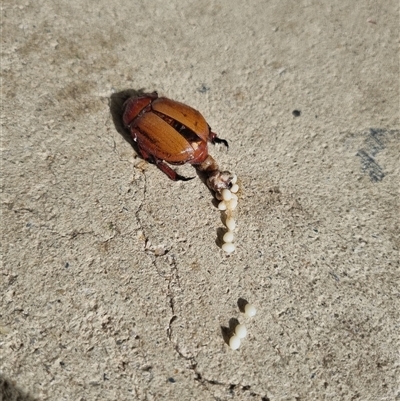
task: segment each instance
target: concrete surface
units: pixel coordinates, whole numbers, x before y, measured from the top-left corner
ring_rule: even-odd
[[[399,1],[227,1],[54,1],[4,0],[2,4],[2,240],[0,366],[2,400],[386,400],[400,399],[399,154]],[[242,188],[237,216],[237,252],[228,258],[216,244],[217,233],[224,227],[211,195],[200,179],[174,184],[157,169],[138,158],[118,125],[118,113],[110,112],[127,89],[154,91],[199,109],[216,132],[231,143],[228,153],[221,145],[209,149],[222,166],[238,174]],[[233,318],[246,323],[249,333],[238,352],[228,349],[222,334]],[[255,304],[259,313],[247,320],[237,307],[239,298]],[[197,176],[191,165],[178,168],[182,174]]]

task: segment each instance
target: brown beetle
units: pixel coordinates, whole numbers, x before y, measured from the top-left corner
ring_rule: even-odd
[[[227,141],[219,138],[211,130],[203,116],[196,110],[184,104],[162,97],[158,97],[157,91],[152,93],[130,98],[124,103],[123,122],[137,144],[139,152],[144,159],[155,164],[161,170],[172,180],[186,180],[190,179],[181,176],[167,164],[178,165],[186,163],[190,163],[199,171],[205,174],[208,187],[219,194],[223,189],[232,187],[233,175],[227,171],[221,172],[216,162],[208,153],[207,142],[216,143],[223,143],[228,147]]]

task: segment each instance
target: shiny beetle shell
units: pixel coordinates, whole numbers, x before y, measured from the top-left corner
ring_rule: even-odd
[[[125,109],[123,117],[124,124],[129,128],[133,138],[146,159],[150,158],[162,160],[172,164],[195,163],[200,163],[207,157],[208,153],[206,144],[210,137],[210,129],[203,116],[196,110],[184,104],[165,98],[159,98],[155,93],[141,97],[128,99],[125,105]]]
[[[137,144],[139,152],[143,158],[153,163],[173,180],[186,180],[186,178],[179,175],[167,164],[180,164],[189,163],[194,165],[198,171],[205,173],[209,187],[215,191],[220,191],[220,188],[230,187],[229,177],[219,171],[217,163],[208,153],[207,142],[218,143],[223,143],[228,146],[227,141],[220,139],[211,130],[201,113],[185,104],[162,97],[158,97],[157,92],[141,95],[143,96],[129,98],[124,104],[123,123],[128,128],[133,139]]]

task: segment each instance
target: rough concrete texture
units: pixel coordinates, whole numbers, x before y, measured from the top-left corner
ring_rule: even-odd
[[[238,1],[83,1],[5,0],[2,4],[2,242],[0,360],[1,400],[270,400],[400,400],[399,153],[399,1]],[[154,91],[199,109],[215,131],[230,142],[229,152],[219,145],[209,149],[221,166],[237,173],[242,187],[237,214],[236,253],[227,257],[215,242],[224,225],[210,193],[190,165],[177,168],[181,174],[197,177],[189,182],[171,182],[160,170],[138,158],[120,125],[120,109],[125,89]],[[238,351],[231,351],[222,335],[233,319],[246,323],[249,332]],[[240,298],[256,305],[258,314],[247,320],[237,307]]]

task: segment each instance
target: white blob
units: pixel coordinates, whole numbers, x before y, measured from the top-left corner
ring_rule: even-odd
[[[231,200],[234,199],[238,200],[238,198],[236,194],[232,193],[231,196]]]
[[[239,186],[237,184],[233,184],[230,190],[232,193],[237,193],[239,190]]]
[[[252,317],[256,315],[256,308],[251,304],[247,304],[245,307],[245,313],[248,317]]]
[[[228,217],[230,218],[227,218],[225,224],[227,228],[231,231],[233,231],[235,229],[236,225],[235,221],[232,217]]]
[[[232,198],[229,202],[227,206],[228,209],[232,211],[236,209],[238,203],[237,199]]]
[[[227,205],[225,201],[221,201],[218,205],[218,209],[222,211],[225,211],[227,209]]]
[[[221,248],[227,253],[231,253],[235,251],[236,248],[234,244],[232,243],[227,243],[229,242],[225,243],[224,243]]]
[[[225,233],[223,237],[223,241],[226,243],[232,243],[234,238],[234,236],[233,232],[229,231]]]
[[[231,182],[232,184],[236,184],[237,180],[237,176],[235,174],[232,178]]]
[[[247,330],[245,325],[244,324],[240,324],[236,326],[235,331],[236,336],[240,338],[241,339],[245,338],[247,334]]]
[[[237,350],[240,346],[241,341],[239,337],[235,335],[230,338],[229,345],[232,350]]]
[[[224,201],[228,201],[232,198],[232,194],[230,190],[228,189],[223,189],[221,195],[222,193],[222,197]]]

